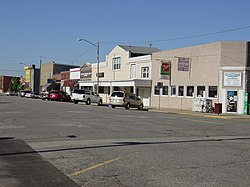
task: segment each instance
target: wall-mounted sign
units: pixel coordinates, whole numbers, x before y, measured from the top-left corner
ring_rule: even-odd
[[[178,71],[189,71],[189,58],[187,58],[179,57],[178,60]]]
[[[157,87],[159,88],[163,88],[163,82],[157,82]]]
[[[224,86],[237,86],[235,87],[241,86],[241,72],[224,72]]]
[[[161,79],[170,79],[171,71],[171,62],[162,62],[160,69],[160,71]]]
[[[103,78],[104,76],[104,72],[99,72],[99,78]],[[98,77],[98,73],[96,73],[96,77]]]

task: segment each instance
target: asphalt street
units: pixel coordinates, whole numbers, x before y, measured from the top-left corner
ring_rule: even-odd
[[[168,112],[164,113],[134,110],[127,110],[120,108],[113,109],[105,106],[78,104],[46,101],[16,97],[0,96],[0,137],[5,141],[19,140],[36,152],[38,158],[44,160],[44,165],[48,172],[39,173],[42,175],[46,173],[54,177],[51,168],[55,169],[68,180],[72,180],[80,186],[173,186],[250,186],[249,174],[250,170],[250,119],[227,119],[207,118],[200,116],[186,115]],[[42,167],[35,162],[29,162],[33,165],[30,170],[30,175],[38,174],[32,171],[35,166]],[[0,158],[1,166],[1,172],[7,172],[4,162]],[[1,174],[0,183],[6,180],[7,175]],[[21,154],[16,154],[15,157],[24,156]],[[23,164],[24,170],[28,164]],[[23,170],[19,167],[18,172]],[[18,164],[13,161],[13,165]],[[11,171],[8,176],[12,175]]]

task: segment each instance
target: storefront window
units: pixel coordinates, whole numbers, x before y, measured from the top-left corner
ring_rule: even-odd
[[[178,96],[183,96],[184,94],[184,86],[179,86],[178,89]]]
[[[99,93],[104,93],[104,87],[103,86],[99,86]]]
[[[209,86],[209,90],[208,97],[218,98],[217,97],[217,86]]]
[[[176,95],[176,86],[174,85],[175,86],[171,86],[171,95],[174,96]]]
[[[168,95],[168,86],[163,86],[162,93],[162,95]]]
[[[191,97],[195,96],[194,95],[194,86],[187,86],[187,91],[186,96]]]
[[[160,88],[157,86],[155,86],[154,89],[154,95],[159,95],[160,93]]]
[[[204,92],[205,94],[205,86],[197,86],[197,97],[205,97]]]

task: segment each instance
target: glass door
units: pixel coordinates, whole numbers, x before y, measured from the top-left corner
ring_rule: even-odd
[[[237,102],[238,100],[237,91],[227,91],[227,112],[237,112]]]

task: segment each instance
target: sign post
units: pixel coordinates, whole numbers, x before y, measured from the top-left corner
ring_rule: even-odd
[[[158,104],[158,110],[160,110],[160,105],[161,93],[163,86],[163,82],[157,82],[157,87],[159,90],[159,104],[158,102],[159,106]]]

